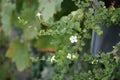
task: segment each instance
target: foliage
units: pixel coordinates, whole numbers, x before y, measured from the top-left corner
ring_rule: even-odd
[[[11,58],[13,62],[15,62],[17,67],[18,67],[19,72],[20,71],[24,71],[23,70],[30,65],[30,61],[28,53],[27,46],[26,44],[22,43],[17,39],[16,39],[12,42],[11,43],[8,50],[6,54],[6,57]],[[17,52],[17,53],[16,54],[16,52]]]
[[[8,0],[2,0],[2,4],[1,2],[2,6],[2,10],[1,15],[2,16],[1,20],[4,27],[3,28],[6,35],[9,35],[11,30],[11,20],[10,20],[12,16],[13,11],[15,8],[15,4],[13,4]]]
[[[94,30],[98,35],[102,35],[102,30],[100,29],[100,25],[104,25],[108,27],[112,24],[119,24],[119,20],[118,16],[120,15],[120,8],[114,8],[114,6],[110,7],[111,8],[106,8],[104,2],[95,0],[67,0],[69,1],[63,0],[24,0],[26,1],[20,0],[16,0],[16,2],[12,2],[9,0],[2,0],[2,12],[1,10],[2,16],[2,25],[5,34],[14,36],[13,38],[9,45],[9,47],[6,54],[6,57],[11,58],[13,62],[15,62],[17,67],[19,71],[22,71],[30,66],[31,62],[41,62],[46,59],[46,64],[50,63],[53,68],[54,66],[54,74],[52,78],[52,80],[110,80],[119,79],[119,64],[120,66],[119,60],[119,56],[116,54],[119,49],[120,44],[118,43],[114,48],[112,52],[104,53],[105,52],[100,52],[96,55],[92,55],[89,51],[90,50],[91,30]],[[72,42],[70,38],[72,36],[76,36],[76,38],[71,39],[76,41],[72,43],[70,42]],[[41,56],[41,53],[44,49],[45,54]],[[12,32],[14,32],[18,35],[15,36],[12,35]],[[52,54],[47,55],[46,56],[46,52],[50,53]],[[66,6],[71,3],[71,6]],[[13,29],[17,30],[15,31],[11,30]],[[41,75],[42,73],[37,72]],[[39,15],[35,14],[39,13]],[[36,50],[33,49],[35,48]],[[35,51],[37,50],[38,52]]]

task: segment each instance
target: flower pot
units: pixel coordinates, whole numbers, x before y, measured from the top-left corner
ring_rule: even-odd
[[[120,35],[119,37],[120,30],[120,26],[118,25],[113,25],[115,24],[112,25],[108,27],[104,26],[105,25],[100,26],[103,31],[103,34],[99,36],[98,34],[97,36],[97,33],[93,31],[92,33],[91,48],[91,53],[94,54],[98,53],[99,51],[108,52],[113,50],[113,46],[115,46],[120,40]]]

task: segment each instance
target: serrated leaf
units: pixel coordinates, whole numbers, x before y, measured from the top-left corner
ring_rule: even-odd
[[[11,3],[11,1],[9,0],[2,0],[2,10],[1,14],[2,18],[1,16],[1,20],[3,27],[3,29],[5,33],[5,35],[9,35],[11,31],[11,21],[10,20],[12,12],[15,8],[15,4]]]
[[[6,54],[6,57],[11,58],[13,62],[15,62],[16,65],[19,71],[22,71],[30,65],[30,61],[28,52],[27,45],[25,43],[21,43],[20,40],[16,39],[12,41]]]
[[[54,14],[58,11],[60,11],[61,7],[61,2],[64,0],[40,0],[39,12],[40,10],[42,13],[43,18],[46,22],[47,21],[52,17],[53,17]]]

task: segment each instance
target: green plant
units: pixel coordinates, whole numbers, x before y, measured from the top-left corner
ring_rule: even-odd
[[[98,35],[102,35],[102,31],[99,26],[100,25],[105,25],[109,27],[109,25],[114,24],[118,24],[119,22],[118,16],[120,15],[120,8],[114,8],[113,6],[110,8],[106,8],[104,4],[104,2],[95,0],[67,0],[69,1],[63,0],[42,0],[38,1],[26,0],[27,1],[20,2],[20,4],[15,6],[17,10],[16,10],[12,7],[7,15],[11,12],[12,21],[12,25],[15,26],[16,32],[18,37],[11,42],[7,54],[5,55],[13,60],[16,64],[19,71],[23,71],[25,68],[29,67],[32,61],[46,60],[52,64],[54,64],[55,71],[55,75],[53,76],[53,80],[108,80],[119,79],[119,72],[116,70],[119,69],[119,56],[115,54],[119,51],[119,44],[115,46],[114,50],[111,52],[107,53],[101,52],[96,55],[94,55],[90,54],[89,50],[90,48],[91,30],[94,30]],[[36,53],[31,49],[34,47],[40,50],[43,48],[49,48],[51,47],[55,49],[52,52],[49,56],[43,55],[45,56],[38,56],[37,60],[35,55],[31,55]],[[7,29],[10,33],[10,27],[5,24],[4,18],[7,17],[3,13],[2,18],[3,28],[6,34]],[[9,6],[13,6],[11,3],[4,3]],[[3,12],[7,11],[6,7],[3,7]],[[18,5],[22,4],[23,6],[21,7]],[[67,5],[71,3],[71,6]],[[46,51],[49,52],[50,54],[50,51]],[[18,57],[21,56],[21,58]]]

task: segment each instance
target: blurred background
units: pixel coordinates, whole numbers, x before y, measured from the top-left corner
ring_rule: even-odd
[[[43,60],[37,61],[36,60],[40,58],[44,58],[44,59],[51,53],[49,52],[54,52],[56,49],[56,45],[51,45],[50,42],[54,39],[50,36],[44,36],[37,37],[39,32],[39,30],[46,30],[49,28],[49,24],[51,24],[55,21],[59,20],[62,16],[68,15],[71,11],[76,10],[77,8],[72,0],[47,0],[0,0],[0,80],[51,80],[55,72],[54,65],[47,62]],[[41,22],[39,16],[36,16],[37,13],[42,13],[42,18],[43,20]],[[62,8],[61,6],[62,4]]]

